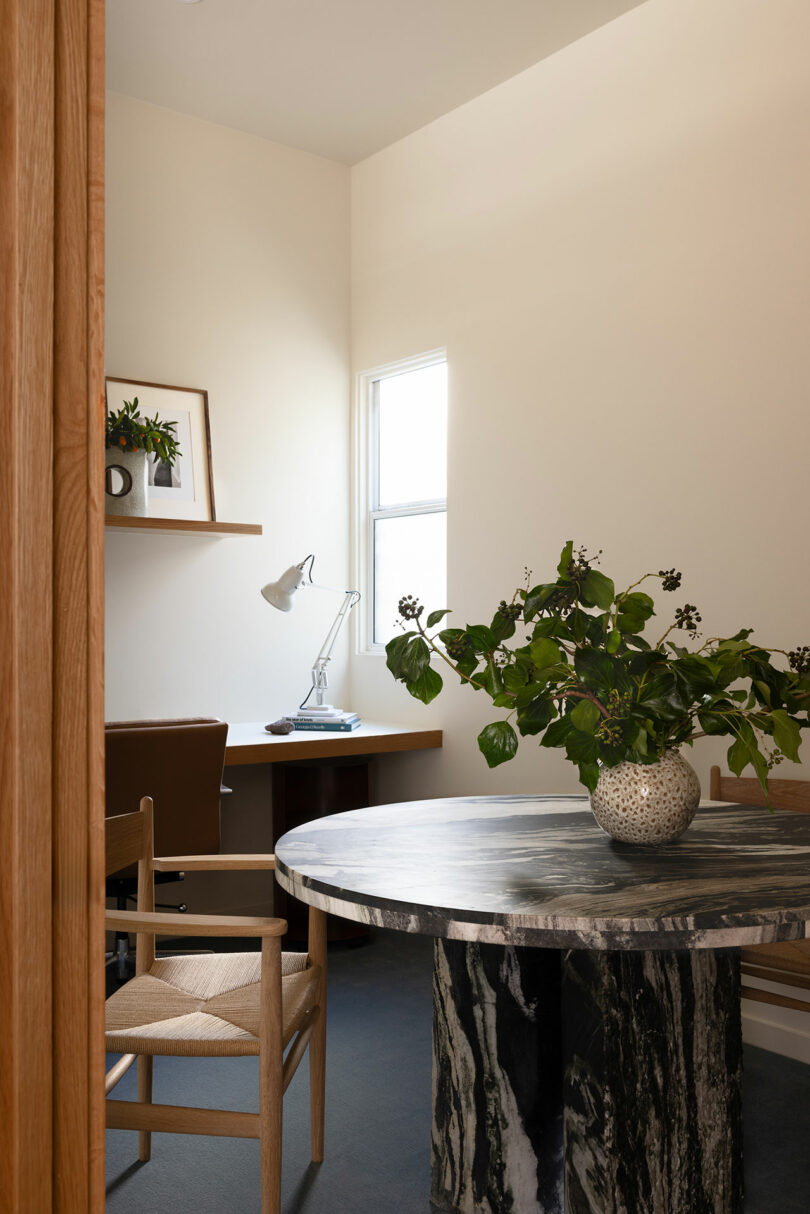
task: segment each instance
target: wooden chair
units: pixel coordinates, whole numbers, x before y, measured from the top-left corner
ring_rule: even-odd
[[[322,1161],[324,1119],[326,934],[324,913],[310,909],[308,952],[281,953],[281,939],[287,925],[282,919],[154,913],[154,873],[162,871],[273,870],[275,858],[266,854],[154,857],[152,799],[144,797],[137,812],[106,819],[106,870],[113,873],[136,861],[139,869],[137,911],[107,911],[107,929],[137,933],[136,976],[106,1000],[106,1049],[123,1055],[106,1074],[107,1094],[138,1059],[138,1101],[107,1100],[106,1127],[140,1131],[140,1160],[150,1159],[152,1131],[159,1131],[259,1138],[260,1146],[262,1214],[280,1214],[282,1118],[282,1097],[308,1045],[309,1049],[312,1160]],[[153,1057],[157,1055],[206,1056],[259,1056],[259,1113],[153,1104],[152,1099]],[[165,933],[187,936],[255,937],[261,940],[261,952],[155,957],[155,935]]]
[[[749,946],[741,950],[742,972],[754,977],[792,987],[810,991],[810,939]],[[721,776],[720,767],[713,766],[710,775],[710,797],[714,800],[765,806],[764,792],[756,778]],[[770,779],[769,785],[773,809],[810,813],[810,781],[783,779]],[[749,986],[742,986],[743,998],[802,1011],[810,1012],[810,998],[801,999]]]

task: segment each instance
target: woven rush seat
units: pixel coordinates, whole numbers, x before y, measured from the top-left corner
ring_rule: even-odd
[[[259,1054],[261,952],[225,953],[155,959],[148,972],[129,981],[106,1001],[106,1049],[116,1053],[186,1056],[242,1056]],[[282,978],[283,1042],[285,1049],[317,999],[321,967],[309,965],[307,953],[282,952]]]

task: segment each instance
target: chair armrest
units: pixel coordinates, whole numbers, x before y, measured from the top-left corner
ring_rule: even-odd
[[[272,870],[275,866],[275,858],[273,854],[248,853],[244,854],[226,854],[155,857],[152,862],[152,870],[157,871],[218,871],[253,870]]]
[[[182,936],[262,937],[283,935],[288,928],[284,919],[221,915],[171,914],[131,911],[106,911],[105,924],[107,930],[130,932],[143,932],[156,935],[175,934]]]

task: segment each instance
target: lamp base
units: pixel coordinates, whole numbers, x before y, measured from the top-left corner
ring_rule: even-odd
[[[350,719],[356,719],[358,714],[330,705],[324,705],[311,708],[299,709],[287,715],[284,719],[295,721],[328,722],[344,722]]]

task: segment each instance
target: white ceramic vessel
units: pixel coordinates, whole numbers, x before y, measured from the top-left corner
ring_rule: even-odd
[[[147,453],[143,450],[127,452],[108,447],[105,452],[105,510],[107,514],[131,516],[145,516],[147,503]]]
[[[602,768],[596,789],[590,796],[591,808],[600,827],[613,838],[623,842],[643,844],[665,843],[675,839],[689,827],[699,804],[700,787],[697,775],[689,764],[676,752],[671,751],[655,764],[646,765],[623,762],[613,768]]]

